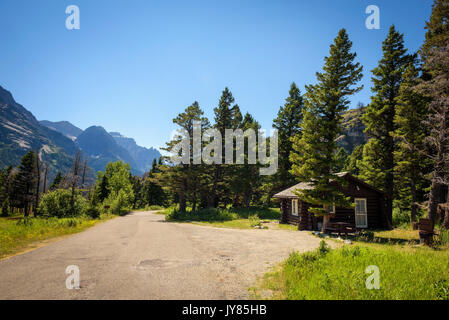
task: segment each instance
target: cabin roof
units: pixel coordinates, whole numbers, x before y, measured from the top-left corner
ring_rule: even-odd
[[[296,190],[310,190],[313,188],[312,183],[308,182],[302,182],[300,183],[295,185],[278,193],[273,196],[275,198],[298,198],[298,197],[295,193]],[[336,174],[336,176],[343,178],[344,177],[348,177],[360,184],[381,194],[384,194],[381,191],[373,187],[361,180],[356,178],[353,176],[348,172],[341,172]]]

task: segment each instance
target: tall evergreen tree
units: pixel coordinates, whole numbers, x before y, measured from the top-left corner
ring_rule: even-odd
[[[292,162],[292,173],[302,182],[308,182],[313,187],[309,190],[301,190],[297,191],[298,196],[303,200],[316,206],[309,209],[312,213],[323,216],[323,232],[329,219],[331,205],[346,207],[352,206],[349,200],[332,182],[344,183],[332,172],[336,164],[336,153],[337,147],[336,140],[341,131],[341,113],[347,109],[349,105],[348,97],[361,90],[363,86],[356,86],[362,77],[362,68],[359,63],[355,63],[356,53],[351,52],[352,44],[345,29],[341,29],[330,48],[330,56],[326,57],[322,73],[317,73],[317,84],[306,86],[304,119],[301,127],[303,135],[297,135],[292,139],[294,152],[292,152],[290,158]]]
[[[99,175],[99,177],[97,181],[99,181],[99,184],[97,185],[95,194],[96,198],[101,203],[103,203],[104,200],[108,198],[110,192],[109,187],[108,179],[106,175],[103,174],[105,173],[100,172]]]
[[[61,172],[58,172],[49,188],[52,191],[57,189],[61,187],[63,181],[63,177]]]
[[[427,106],[428,102],[426,98],[415,90],[415,88],[419,81],[419,72],[414,62],[410,62],[406,70],[403,75],[403,80],[401,84],[398,97],[396,98],[397,106],[396,113],[394,121],[396,126],[396,130],[394,134],[398,141],[398,147],[394,154],[395,158],[395,171],[397,174],[396,184],[398,185],[398,195],[401,203],[409,208],[411,212],[410,219],[411,223],[416,221],[418,197],[424,200],[420,196],[420,192],[426,183],[425,174],[429,166],[428,158],[424,153],[424,140],[427,135],[427,131],[426,127],[422,125],[422,121],[427,117],[428,110]]]
[[[364,146],[363,144],[361,145],[357,145],[354,149],[350,155],[344,168],[343,167],[343,171],[350,172],[352,175],[357,176],[359,175],[359,168],[357,163],[362,160],[363,154],[363,150]]]
[[[225,129],[235,129],[239,127],[242,118],[239,106],[234,104],[235,100],[230,90],[226,87],[223,91],[217,107],[214,108],[215,120],[214,128],[220,132],[222,137],[222,159],[221,163],[225,164]],[[215,164],[212,175],[212,181],[208,199],[208,207],[217,207],[218,205],[219,194],[223,196],[228,194],[229,185],[223,182],[227,167],[226,165]]]
[[[244,154],[244,164],[240,165],[234,165],[230,168],[228,168],[231,191],[233,195],[233,206],[240,206],[249,207],[252,199],[261,183],[261,178],[259,174],[259,164],[248,164],[248,149],[245,147]],[[244,132],[249,129],[253,129],[257,137],[260,126],[251,114],[246,113],[241,124],[241,128]],[[244,139],[245,145],[249,146],[248,139],[246,136]]]
[[[35,194],[37,182],[37,173],[36,160],[37,156],[34,151],[30,151],[23,156],[13,183],[14,195],[18,207],[24,209],[24,215],[27,216],[30,214],[30,208],[35,199],[36,194]]]
[[[293,81],[290,88],[288,97],[284,106],[281,106],[276,118],[273,121],[273,128],[278,129],[278,170],[275,177],[276,182],[274,187],[276,191],[279,191],[294,184],[296,178],[290,173],[291,167],[291,163],[289,159],[290,153],[292,149],[292,143],[291,138],[300,133],[301,129],[301,124],[303,116],[304,103],[300,91]]]
[[[391,225],[392,216],[394,185],[394,158],[395,142],[393,137],[393,133],[396,128],[394,121],[397,104],[397,99],[402,78],[405,68],[412,58],[406,54],[407,50],[404,46],[403,34],[401,34],[391,25],[387,38],[384,41],[382,47],[383,55],[377,67],[372,71],[373,75],[372,81],[373,85],[372,90],[375,95],[371,98],[371,102],[367,107],[362,119],[366,126],[366,131],[371,138],[365,146],[363,161],[360,162],[360,177],[374,186],[384,191],[388,196],[386,200],[386,215]]]
[[[199,179],[198,176],[202,171],[197,169],[203,165],[199,164],[194,164],[193,158],[194,156],[193,152],[190,152],[189,164],[184,164],[182,163],[176,166],[168,167],[164,168],[166,174],[158,175],[158,177],[165,179],[165,183],[161,181],[162,184],[169,185],[173,192],[177,194],[180,208],[181,211],[186,211],[187,203],[189,196],[193,196],[195,205],[198,201],[197,197],[202,193],[198,191],[207,182],[203,179]],[[201,124],[201,130],[202,132],[209,127],[209,122],[207,118],[203,117],[204,112],[200,108],[199,104],[195,101],[192,105],[186,108],[184,112],[179,114],[173,121],[176,124],[187,133],[190,139],[189,146],[193,146],[194,121],[199,121]],[[178,138],[167,143],[167,148],[164,149],[171,152],[176,145],[180,142],[180,136]]]
[[[425,41],[420,52],[423,63],[423,68],[425,73],[423,81],[417,88],[420,92],[424,94],[431,100],[429,104],[429,115],[425,122],[429,132],[429,135],[426,140],[429,146],[429,155],[433,161],[433,165],[427,217],[433,221],[436,221],[439,200],[439,196],[444,185],[449,185],[449,175],[448,171],[449,163],[449,73],[449,0],[435,0],[432,10],[432,14],[429,21],[426,26],[427,32]],[[446,211],[443,227],[449,228],[449,213]]]
[[[434,0],[432,7],[432,11],[431,16],[425,27],[427,31],[425,35],[425,41],[420,51],[423,62],[424,60],[425,62],[434,49],[440,49],[445,47],[449,42],[449,0]]]

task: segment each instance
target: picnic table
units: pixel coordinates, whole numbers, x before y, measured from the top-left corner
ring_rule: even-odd
[[[352,233],[356,231],[356,229],[354,225],[350,223],[344,222],[329,222],[326,227],[325,229],[331,233],[337,233],[339,237],[342,233],[343,233],[347,235],[348,233]]]

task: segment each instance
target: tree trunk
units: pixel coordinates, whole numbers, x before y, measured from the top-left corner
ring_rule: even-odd
[[[180,210],[181,212],[185,212],[186,210],[186,198],[184,192],[180,192],[179,195],[179,202]]]
[[[444,212],[444,219],[442,216],[442,224],[441,228],[444,229],[448,230],[449,228],[449,192],[448,190],[446,203],[445,210],[442,210],[443,214]]]
[[[445,214],[444,219],[442,225],[442,229],[444,229],[448,230],[449,228],[449,210],[444,210]]]
[[[412,178],[411,185],[411,212],[410,217],[411,225],[413,226],[416,221],[416,214],[417,210],[416,201],[416,189],[415,182]]]
[[[432,220],[434,224],[436,219],[437,214],[438,204],[438,197],[439,185],[434,177],[432,180],[432,182],[429,197],[429,202],[428,209],[427,218]]]
[[[322,228],[321,232],[324,233],[325,233],[326,227],[330,219],[330,215],[324,215],[323,218]]]
[[[214,174],[212,187],[208,200],[208,207],[211,208],[216,207],[216,202],[217,204],[216,198],[216,194],[218,181],[219,175],[219,168],[216,164]]]
[[[46,164],[45,166],[44,176],[43,187],[43,193],[47,192],[46,191],[47,185],[47,176],[48,168]]]
[[[37,174],[36,191],[34,209],[34,216],[38,216],[37,211],[39,203],[40,184],[40,171],[39,156],[36,156],[36,164]]]

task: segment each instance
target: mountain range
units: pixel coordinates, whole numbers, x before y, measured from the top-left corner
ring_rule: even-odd
[[[125,137],[117,132],[108,133],[102,126],[93,126],[83,130],[66,121],[53,122],[45,120],[39,122],[31,112],[15,101],[11,93],[0,86],[0,167],[5,167],[9,165],[17,166],[20,162],[21,157],[30,150],[34,150],[38,153],[41,160],[48,164],[50,180],[59,170],[64,173],[68,171],[72,164],[75,153],[79,150],[88,158],[88,164],[93,170],[92,175],[100,170],[104,170],[107,162],[120,160],[129,163],[134,174],[140,175],[149,170],[154,159],[161,156],[158,150],[153,148],[145,148],[137,145],[134,139]]]
[[[141,175],[150,170],[153,160],[162,156],[157,149],[141,147],[137,144],[134,139],[124,136],[118,132],[107,132],[102,126],[91,126],[84,131],[67,121],[52,122],[47,120],[38,121],[33,114],[15,101],[11,93],[0,86],[0,168],[10,165],[18,166],[22,156],[30,150],[34,150],[38,153],[41,160],[48,164],[50,178],[55,175],[58,171],[67,172],[72,164],[74,154],[79,150],[88,157],[88,165],[93,169],[92,178],[99,169],[103,171],[108,162],[120,160],[129,163],[134,174]],[[365,127],[361,119],[366,107],[360,106],[358,108],[350,109],[343,114],[342,129],[338,142],[347,152],[351,153],[355,146],[366,143],[368,136],[364,131]]]

